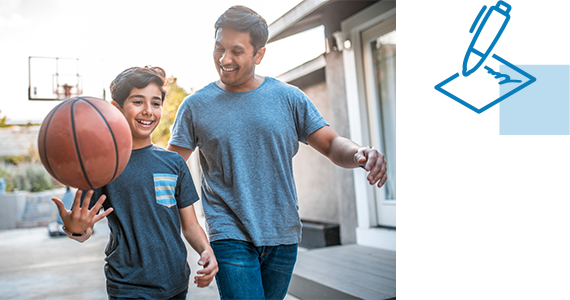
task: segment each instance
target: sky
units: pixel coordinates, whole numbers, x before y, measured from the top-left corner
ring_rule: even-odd
[[[106,97],[109,101],[108,85],[118,73],[129,67],[150,65],[163,67],[168,75],[176,77],[179,85],[188,91],[198,89],[217,79],[212,57],[214,42],[214,23],[221,14],[232,5],[245,5],[257,12],[270,24],[298,4],[301,0],[265,1],[257,0],[227,1],[176,1],[172,0],[158,1],[142,1],[30,0],[0,0],[0,64],[3,70],[0,74],[0,86],[2,93],[0,100],[0,117],[6,116],[9,124],[32,122],[40,122],[59,101],[28,101],[28,57],[61,57],[100,62],[98,81],[107,91]],[[321,26],[284,40],[269,44],[263,62],[255,69],[258,75],[276,76],[304,62],[316,57],[324,51],[324,34]],[[94,81],[84,82],[85,87]]]

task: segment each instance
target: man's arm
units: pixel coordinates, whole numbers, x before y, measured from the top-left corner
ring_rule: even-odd
[[[350,140],[340,136],[329,126],[324,126],[311,134],[307,137],[306,141],[309,145],[328,158],[337,165],[346,168],[351,168],[362,167],[369,172],[367,179],[371,185],[378,183],[377,186],[381,187],[387,179],[386,170],[386,164],[383,154],[379,153],[376,149],[368,147],[362,147]]]
[[[169,144],[168,143],[166,150],[176,152],[180,155],[181,155],[186,162],[192,153],[193,151],[194,150],[190,149]]]
[[[205,287],[209,285],[218,271],[218,264],[204,231],[197,220],[193,205],[188,206],[179,210],[183,235],[191,246],[200,256],[199,264],[205,268],[196,272],[199,276],[194,277],[194,281],[198,287]]]

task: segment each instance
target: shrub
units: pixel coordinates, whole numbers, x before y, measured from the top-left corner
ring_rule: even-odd
[[[6,180],[7,192],[19,191],[25,191],[36,192],[53,189],[54,187],[54,183],[52,177],[45,169],[42,164],[36,163],[21,163],[17,165],[9,164],[4,162],[0,162],[0,177],[4,177]]]

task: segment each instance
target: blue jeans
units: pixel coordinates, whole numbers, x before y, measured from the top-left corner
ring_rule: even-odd
[[[236,240],[220,240],[218,241],[210,242],[218,263],[219,271],[216,276],[216,281],[221,299],[283,299],[286,295],[297,257],[297,244],[290,245],[268,246],[255,247],[252,243]]]

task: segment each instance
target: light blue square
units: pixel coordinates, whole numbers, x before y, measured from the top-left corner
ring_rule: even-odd
[[[516,65],[521,69],[534,76],[537,80],[533,84],[507,98],[500,103],[500,135],[570,135],[570,66],[566,65]],[[499,72],[509,75],[513,79],[517,79],[510,69],[502,65]],[[510,84],[500,85],[500,94],[504,95],[511,90]]]

